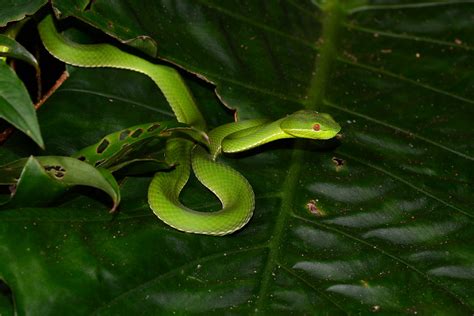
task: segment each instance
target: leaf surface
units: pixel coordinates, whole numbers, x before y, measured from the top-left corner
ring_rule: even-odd
[[[235,235],[220,238],[180,233],[158,221],[147,206],[146,193],[150,178],[125,178],[121,185],[123,196],[120,212],[114,218],[103,211],[107,205],[86,192],[55,207],[11,209],[0,213],[1,257],[21,259],[0,262],[0,275],[12,289],[19,314],[37,313],[118,314],[169,312],[219,313],[277,313],[336,314],[377,312],[464,315],[474,312],[472,237],[473,171],[472,88],[471,43],[474,33],[470,12],[474,9],[472,1],[365,3],[343,7],[336,2],[315,7],[313,1],[245,2],[199,0],[186,2],[157,1],[152,7],[141,3],[95,1],[89,8],[88,1],[53,1],[63,16],[74,14],[124,41],[142,37],[159,43],[158,55],[215,83],[220,100],[238,111],[240,119],[261,116],[278,117],[302,108],[316,108],[332,114],[343,127],[343,137],[338,143],[280,142],[240,155],[224,157],[224,161],[246,176],[256,192],[256,211],[249,225]],[[104,135],[136,124],[173,118],[160,92],[147,78],[134,73],[104,69],[71,70],[71,77],[40,110],[44,139],[50,154],[65,155],[98,141]],[[232,119],[212,93],[213,87],[186,77],[210,126],[216,126]],[[218,201],[194,182],[182,195],[183,204],[198,210],[218,209]],[[20,152],[24,139],[17,135],[2,150]]]
[[[34,14],[38,10],[45,4],[47,3],[47,0],[11,0],[7,1],[2,1],[2,9],[0,12],[0,26],[4,26],[8,23],[14,21],[18,21],[24,18],[25,16]]]
[[[37,118],[35,109],[27,91],[22,81],[18,78],[14,72],[4,61],[0,61],[0,118],[4,119],[33,139],[40,147],[44,146]]]
[[[24,61],[35,67],[36,70],[39,71],[39,67],[38,63],[36,59],[28,50],[15,40],[3,35],[0,35],[0,56],[5,56],[7,57],[19,59]]]

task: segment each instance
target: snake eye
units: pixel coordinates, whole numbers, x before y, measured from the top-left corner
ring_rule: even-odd
[[[314,124],[312,128],[314,131],[320,131],[320,124]]]

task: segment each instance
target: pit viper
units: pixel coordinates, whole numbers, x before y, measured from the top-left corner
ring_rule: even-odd
[[[255,206],[254,192],[248,181],[239,172],[216,160],[221,153],[232,153],[244,151],[277,140],[287,138],[331,139],[341,130],[339,124],[328,114],[304,110],[299,111],[274,121],[259,119],[246,120],[222,125],[208,132],[206,126],[206,121],[196,105],[194,99],[179,73],[170,66],[152,63],[144,59],[123,51],[111,44],[79,44],[68,40],[56,31],[53,17],[49,15],[39,23],[38,28],[43,44],[50,53],[58,59],[68,64],[81,67],[107,67],[131,70],[147,75],[159,87],[170,106],[178,122],[187,124],[208,134],[209,148],[185,138],[170,138],[166,144],[166,159],[177,166],[171,171],[156,173],[149,187],[148,196],[149,205],[158,218],[170,226],[183,232],[211,235],[226,235],[234,232],[246,225],[252,216]],[[183,205],[178,197],[190,177],[191,169],[200,182],[218,197],[223,208],[214,212],[198,212]]]

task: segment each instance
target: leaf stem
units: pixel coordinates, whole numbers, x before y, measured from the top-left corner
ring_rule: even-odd
[[[332,65],[337,56],[337,48],[341,22],[345,15],[343,10],[339,4],[339,0],[333,0],[325,3],[321,8],[325,12],[322,24],[322,34],[317,43],[320,48],[319,53],[315,59],[313,70],[313,76],[308,88],[307,98],[304,104],[306,108],[316,110],[323,106],[322,101],[324,97],[326,86]]]

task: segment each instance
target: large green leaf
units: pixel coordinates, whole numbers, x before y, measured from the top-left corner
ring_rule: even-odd
[[[18,21],[26,17],[25,16],[34,14],[38,10],[48,1],[46,0],[4,0],[0,2],[1,7],[0,14],[0,26],[4,26],[13,21]]]
[[[368,3],[353,0],[358,6],[327,1],[325,7],[317,7],[313,1],[245,2],[199,0],[195,1],[156,1],[155,6],[139,2],[74,1],[53,1],[61,13],[77,15],[125,41],[144,37],[159,44],[159,55],[217,84],[217,93],[228,106],[239,109],[239,118],[267,115],[274,117],[305,107],[316,107],[331,113],[343,126],[344,137],[336,144],[331,142],[320,146],[306,142],[284,141],[244,154],[222,159],[248,178],[257,196],[256,213],[249,225],[235,235],[219,238],[180,233],[159,222],[146,205],[146,191],[150,178],[126,178],[121,185],[123,196],[119,214],[113,217],[105,212],[107,205],[90,194],[75,195],[56,207],[11,209],[0,213],[0,257],[0,276],[12,289],[18,314],[147,314],[169,312],[224,313],[286,313],[327,314],[369,312],[466,315],[473,312],[474,255],[470,243],[472,237],[473,176],[472,81],[472,40],[474,33],[472,1]],[[40,110],[44,139],[50,154],[69,154],[100,139],[105,134],[139,123],[171,119],[170,109],[151,81],[136,73],[100,69],[71,71],[71,77]],[[231,119],[212,93],[211,87],[187,78],[211,127]],[[185,204],[196,209],[219,208],[215,199],[194,183],[182,196]],[[16,134],[2,150],[9,155],[31,153],[24,138]]]
[[[27,91],[24,85],[9,66],[4,61],[0,61],[0,118],[4,119],[33,139],[39,146],[43,147],[44,145],[37,119],[35,109]]]

